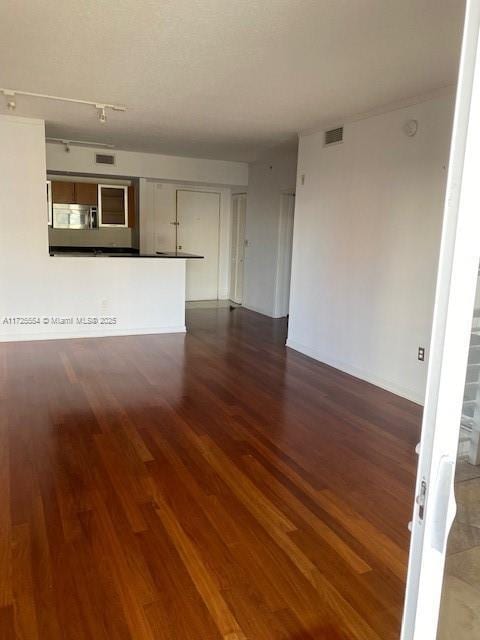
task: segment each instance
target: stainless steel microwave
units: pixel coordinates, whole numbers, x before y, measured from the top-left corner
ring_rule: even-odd
[[[97,214],[97,206],[70,204],[53,204],[53,227],[63,229],[91,229],[98,227]]]

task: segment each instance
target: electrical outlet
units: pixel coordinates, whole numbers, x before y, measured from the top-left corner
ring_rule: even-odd
[[[300,181],[300,182],[302,186],[305,185],[305,174],[301,174]]]
[[[421,346],[419,346],[418,349],[418,360],[423,362],[425,359],[425,348]]]

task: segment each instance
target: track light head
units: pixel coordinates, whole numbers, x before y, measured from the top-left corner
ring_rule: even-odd
[[[15,92],[11,90],[5,89],[2,91],[6,99],[6,105],[8,110],[10,111],[14,111],[16,107],[16,101]]]
[[[102,124],[106,123],[107,118],[106,115],[105,105],[96,105],[96,107],[98,111],[98,115],[99,119]]]

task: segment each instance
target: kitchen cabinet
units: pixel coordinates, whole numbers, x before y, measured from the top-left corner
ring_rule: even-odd
[[[98,200],[98,186],[96,183],[77,182],[75,185],[75,204],[97,206]]]
[[[52,181],[51,185],[52,191],[52,200],[54,204],[75,204],[75,183],[71,182],[59,181]]]
[[[54,205],[58,204],[81,205],[93,207],[98,207],[98,226],[103,227],[107,226],[114,227],[135,227],[136,209],[136,191],[134,186],[100,184],[96,183],[82,182],[51,181],[51,197]]]
[[[98,194],[98,185],[94,183],[78,182],[52,181],[52,200],[54,204],[75,204],[97,206]]]
[[[134,186],[129,186],[128,189],[128,227],[133,228],[135,227],[136,211],[136,191]]]
[[[104,185],[98,184],[98,213],[99,227],[128,227],[128,186]]]

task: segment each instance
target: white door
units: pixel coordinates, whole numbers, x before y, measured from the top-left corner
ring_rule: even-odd
[[[480,182],[478,178],[480,163],[480,53],[478,49],[478,34],[480,22],[480,0],[469,0],[467,8],[450,159],[429,363],[416,489],[404,616],[401,640],[436,640],[447,538],[455,512],[453,485],[472,318],[480,254]]]
[[[243,300],[244,267],[245,249],[246,204],[246,194],[238,194],[233,196],[232,201],[232,226],[231,249],[230,291],[230,299],[236,303],[241,304]]]
[[[177,247],[178,251],[202,255],[203,259],[187,261],[186,274],[186,301],[205,300],[213,300],[218,298],[219,248],[220,198],[220,193],[183,190],[177,190]]]

